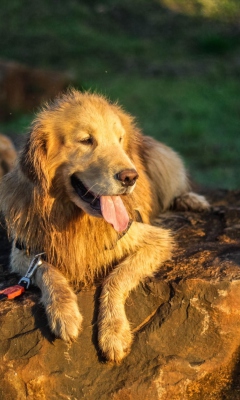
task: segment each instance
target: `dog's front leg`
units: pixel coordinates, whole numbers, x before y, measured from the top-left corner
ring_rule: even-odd
[[[141,280],[152,275],[161,265],[166,260],[170,258],[172,247],[172,240],[170,231],[143,224],[133,223],[133,224],[126,236],[121,239],[122,245],[131,243],[133,252],[110,273],[103,284],[102,292],[100,298],[100,303],[98,323],[98,335],[99,345],[106,358],[110,361],[114,361],[118,363],[128,354],[132,341],[132,335],[129,324],[125,312],[124,304],[129,292],[137,286]]]
[[[76,339],[81,328],[82,318],[78,308],[77,297],[69,285],[65,277],[53,266],[45,262],[38,268],[35,277],[35,283],[41,290],[42,294],[41,301],[45,308],[49,324],[51,330],[56,336],[61,338],[66,341],[70,341]]]

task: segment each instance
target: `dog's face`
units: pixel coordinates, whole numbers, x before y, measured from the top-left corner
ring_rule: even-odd
[[[137,177],[137,173],[134,166],[126,152],[128,137],[119,117],[107,103],[103,105],[97,101],[89,104],[88,98],[85,103],[71,111],[75,114],[75,122],[68,132],[63,132],[65,144],[62,149],[66,154],[67,158],[66,173],[66,184],[71,198],[78,206],[91,215],[99,215],[100,207],[99,200],[101,196],[113,196],[130,193],[134,188]]]
[[[65,97],[65,101],[40,114],[37,125],[42,127],[34,130],[30,138],[28,146],[28,153],[31,146],[31,139],[35,145],[35,152],[31,157],[40,157],[37,153],[37,146],[44,147],[46,161],[42,160],[44,155],[40,155],[42,174],[46,168],[45,174],[50,181],[54,183],[54,176],[58,173],[57,185],[59,183],[59,175],[71,200],[84,211],[93,216],[99,216],[108,219],[111,208],[116,209],[118,215],[125,212],[118,195],[130,194],[135,186],[138,175],[134,165],[127,154],[130,140],[129,133],[127,128],[131,123],[130,119],[117,107],[108,103],[104,98],[94,95],[75,93],[73,97]],[[45,140],[44,146],[40,144],[41,138]],[[25,155],[23,165],[29,157]]]

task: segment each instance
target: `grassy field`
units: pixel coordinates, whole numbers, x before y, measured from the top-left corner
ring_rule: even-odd
[[[239,57],[240,53],[239,26],[233,21],[207,19],[176,14],[162,7],[154,1],[138,0],[121,0],[93,2],[69,0],[66,4],[63,0],[56,2],[43,0],[37,4],[28,0],[13,0],[2,4],[0,12],[0,57],[16,60],[34,66],[49,68],[70,72],[74,76],[75,86],[99,91],[123,105],[125,109],[135,115],[140,126],[146,134],[151,135],[172,146],[183,155],[193,178],[204,185],[212,187],[240,188],[240,163],[238,154],[240,150],[240,70]],[[13,115],[7,123],[0,123],[1,132],[19,134],[25,131],[33,115]]]

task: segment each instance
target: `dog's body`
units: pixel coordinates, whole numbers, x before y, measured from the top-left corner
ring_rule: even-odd
[[[100,301],[98,324],[99,345],[108,360],[121,361],[130,348],[132,337],[124,309],[124,302],[130,291],[136,287],[140,281],[156,272],[164,261],[170,258],[173,244],[170,231],[149,225],[154,217],[174,204],[178,208],[200,211],[209,207],[205,198],[189,191],[187,176],[182,161],[174,151],[150,138],[141,135],[130,116],[123,112],[119,106],[109,103],[101,96],[73,91],[57,100],[38,115],[15,169],[4,178],[1,187],[1,203],[10,234],[14,240],[11,257],[12,270],[22,275],[26,273],[31,257],[38,252],[46,252],[46,259],[35,275],[35,282],[40,288],[50,327],[55,334],[66,340],[77,338],[82,318],[77,305],[76,297],[67,281],[76,283],[92,281],[98,275],[105,274]],[[21,250],[15,246],[17,240],[23,246]]]

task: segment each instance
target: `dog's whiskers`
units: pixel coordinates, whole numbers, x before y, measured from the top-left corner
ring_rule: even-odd
[[[88,189],[84,195],[83,196],[83,197],[87,195],[90,191],[91,194],[94,194],[92,193],[91,192],[91,191],[94,186],[98,184],[96,183],[89,188]]]
[[[96,194],[93,200],[93,202],[98,198],[102,196],[101,192],[98,192],[98,194]]]
[[[94,203],[95,200],[99,198],[102,194],[100,190],[97,194],[96,192],[96,194],[92,192],[92,188],[97,185],[99,184],[97,183],[94,184],[89,188],[88,189],[84,195],[82,197],[86,196],[89,192],[92,196],[93,194],[93,199],[91,203]]]

